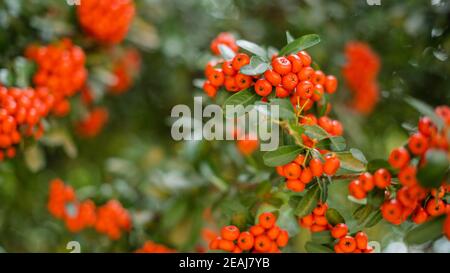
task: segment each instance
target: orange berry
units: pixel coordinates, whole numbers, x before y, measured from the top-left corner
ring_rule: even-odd
[[[432,198],[427,202],[426,209],[427,213],[431,216],[438,216],[444,214],[446,211],[446,206],[443,200],[434,198]]]
[[[330,176],[335,174],[339,168],[340,166],[340,162],[338,158],[334,156],[330,155],[326,155],[328,156],[325,156],[325,161],[324,165],[323,170],[325,174]]]
[[[387,187],[391,184],[391,174],[386,169],[382,168],[380,169],[378,169],[374,174],[374,182],[377,187],[381,189],[383,189]]]
[[[325,84],[326,77],[324,73],[320,70],[316,70],[318,71],[315,71],[312,82],[314,83],[312,84],[318,84],[322,85]]]
[[[291,72],[292,66],[291,62],[286,58],[284,57],[278,57],[272,60],[272,64],[273,70],[280,74],[281,75],[285,75]]]
[[[357,199],[362,199],[366,198],[366,194],[367,195],[362,186],[362,184],[360,180],[356,179],[356,180],[351,181],[348,186],[349,191],[350,195],[351,195]]]
[[[348,229],[347,225],[343,223],[340,223],[336,225],[331,229],[331,234],[333,238],[338,239],[342,238],[347,235],[348,231]]]
[[[249,231],[250,231],[250,232],[253,236],[257,236],[263,234],[265,230],[264,229],[261,225],[257,224],[259,225],[255,225],[251,227]]]
[[[235,244],[231,241],[223,239],[222,238],[219,242],[219,249],[230,252],[235,248]]]
[[[311,65],[312,61],[312,59],[310,55],[305,51],[301,51],[296,54],[300,57],[300,58],[302,62],[303,66],[307,67]]]
[[[254,244],[254,237],[250,232],[246,231],[241,233],[240,232],[237,243],[240,249],[244,250],[245,251],[252,249]]]
[[[325,90],[326,92],[331,94],[335,92],[337,89],[338,82],[336,78],[337,77],[331,76],[333,75],[329,75],[326,77],[325,84]]]
[[[311,169],[308,167],[307,167],[303,169],[300,176],[300,180],[302,183],[307,184],[312,181],[313,175]]]
[[[326,203],[322,204],[319,203],[316,207],[316,208],[313,209],[313,214],[318,216],[322,216],[325,215],[326,212],[328,208],[328,205]]]
[[[383,218],[389,222],[396,225],[401,224],[401,219],[403,211],[403,207],[400,203],[400,202],[395,199],[393,199],[383,203],[382,207],[381,205],[381,210]]]
[[[273,70],[270,69],[266,71],[265,70],[264,77],[268,82],[274,86],[277,86],[282,83],[281,82],[282,78],[279,73],[278,73]]]
[[[410,158],[409,153],[405,148],[401,147],[398,148],[393,150],[392,151],[388,160],[389,163],[393,168],[400,169],[408,165]]]
[[[290,190],[291,190],[295,192],[302,192],[305,188],[306,185],[299,180],[297,179],[288,179],[286,182],[286,187]]]
[[[242,67],[250,63],[250,58],[247,54],[243,53],[239,53],[233,58],[232,62],[232,66],[234,70],[239,71],[241,67]]]
[[[289,163],[284,166],[283,170],[287,179],[296,179],[300,177],[301,173],[301,169],[299,165],[295,163],[291,162],[293,163]]]
[[[255,238],[254,245],[255,250],[259,252],[266,252],[270,250],[272,242],[266,235],[260,235]]]
[[[214,239],[210,242],[209,247],[211,250],[215,250],[219,249],[219,246],[221,238],[219,237],[218,237]]]
[[[297,75],[300,81],[312,81],[314,74],[314,69],[313,69],[310,67],[303,67]]]
[[[424,223],[428,218],[428,214],[424,208],[419,206],[413,213],[412,217],[411,217],[414,222],[414,223],[419,224]]]
[[[298,55],[292,54],[287,57],[287,59],[291,62],[292,66],[291,72],[296,73],[301,72],[299,71],[303,68],[303,64],[300,57]]]
[[[276,245],[277,243],[278,247],[285,247],[287,245],[289,237],[288,232],[285,230],[281,230],[276,240]]]
[[[228,225],[230,226],[226,226],[221,229],[221,237],[226,240],[232,241],[236,240],[239,236],[240,232],[238,228],[237,227],[233,225]]]
[[[421,155],[425,153],[428,148],[429,144],[428,145],[428,140],[425,136],[420,133],[416,133],[409,137],[408,146],[409,150],[415,155]]]
[[[339,248],[345,253],[349,253],[353,252],[356,248],[356,240],[352,237],[347,235],[341,238],[338,243],[339,244]]]
[[[320,225],[316,224],[314,224],[310,227],[310,231],[315,233],[316,232],[321,232],[326,230],[327,228],[327,226]]]
[[[289,96],[290,94],[291,93],[280,85],[278,87],[277,85],[275,90],[276,94],[276,97],[280,98],[284,98]]]
[[[313,176],[318,177],[322,176],[323,171],[323,167],[322,162],[321,160],[317,158],[314,158],[310,160],[309,165],[310,168],[313,175]]]
[[[303,154],[299,154],[294,160],[294,162],[298,164],[299,165],[303,165],[305,161],[305,156]]]
[[[267,236],[272,240],[276,240],[276,239],[278,236],[281,230],[280,229],[278,226],[273,226],[273,227],[269,229],[266,233]]]
[[[325,216],[320,216],[314,215],[314,220],[317,225],[326,226],[328,225],[328,222]]]
[[[314,221],[313,215],[311,214],[308,215],[298,219],[298,222],[302,227],[307,228],[311,227],[313,225]]]
[[[365,172],[361,174],[358,179],[361,183],[361,185],[364,191],[366,192],[370,192],[374,187],[375,186],[372,175],[368,172]]]
[[[400,171],[398,175],[400,182],[403,186],[407,186],[409,187],[413,186],[417,184],[416,176],[417,168],[414,166],[407,166],[400,170]]]
[[[291,72],[282,77],[282,87],[289,91],[295,89],[298,84],[298,80],[297,75]]]
[[[260,80],[256,81],[254,88],[256,93],[261,96],[264,97],[268,96],[272,91],[272,86],[267,80],[263,79],[258,79]]]
[[[275,224],[276,220],[276,218],[274,214],[270,212],[265,212],[261,214],[260,214],[258,218],[259,223],[262,227],[266,229],[270,229]]]
[[[365,250],[367,248],[368,244],[368,236],[363,232],[357,232],[355,236],[356,244],[357,248],[361,250]]]

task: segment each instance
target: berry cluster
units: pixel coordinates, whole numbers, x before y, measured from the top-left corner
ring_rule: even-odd
[[[146,241],[143,246],[139,249],[136,250],[135,253],[172,253],[177,252],[174,250],[169,248],[164,245],[156,243],[152,241]]]
[[[115,80],[109,87],[110,93],[117,95],[121,94],[125,92],[130,88],[133,83],[133,80],[140,68],[141,64],[141,57],[138,51],[134,49],[127,49],[124,53],[120,55],[118,59],[114,62],[112,72],[115,76]]]
[[[69,231],[76,233],[91,227],[96,229],[100,233],[108,235],[112,240],[120,239],[122,230],[127,231],[131,230],[131,219],[128,213],[117,200],[110,200],[104,205],[97,208],[93,201],[88,199],[83,201],[78,201],[75,193],[72,187],[66,184],[60,179],[55,179],[50,182],[50,188],[48,206],[49,212],[55,217],[64,221]]]
[[[135,14],[135,6],[133,0],[83,0],[80,5],[77,6],[77,16],[80,24],[84,31],[95,39],[103,43],[110,44],[116,44],[121,42],[125,37],[127,33]]]
[[[85,53],[81,48],[75,45],[68,39],[63,39],[57,43],[46,46],[39,46],[33,45],[28,47],[25,52],[26,57],[36,62],[39,67],[33,78],[33,83],[38,87],[47,87],[54,96],[54,103],[52,109],[52,113],[57,116],[65,116],[70,110],[70,105],[68,98],[72,96],[82,88],[87,78],[87,71],[85,68]]]
[[[49,93],[48,89],[39,87],[35,89],[28,88],[24,89],[16,88],[7,88],[0,85],[0,160],[3,160],[5,156],[11,158],[15,156],[16,152],[14,146],[20,142],[23,136],[32,136],[36,139],[40,138],[43,133],[44,127],[41,122],[48,114],[54,102],[54,97]]]
[[[281,98],[289,97],[294,105],[300,106],[306,111],[312,107],[314,102],[319,102],[325,92],[330,93],[334,93],[337,89],[337,79],[331,75],[327,76],[321,70],[315,70],[311,67],[312,59],[310,55],[304,51],[286,56],[272,56],[271,68],[260,75],[252,76],[241,73],[241,68],[250,63],[250,56],[245,53],[237,53],[233,59],[228,61],[222,59],[210,61],[205,68],[205,74],[207,78],[203,86],[205,93],[211,97],[215,97],[219,88],[224,86],[227,91],[232,92],[237,92],[252,87],[257,94],[265,98],[268,97],[275,89],[275,96]],[[211,44],[211,49],[214,54],[219,53],[219,45],[222,44],[226,45],[234,51],[237,52],[238,48],[231,34],[221,33]]]
[[[332,176],[336,173],[340,166],[340,162],[338,158],[332,153],[328,153],[324,156],[325,162],[318,158],[310,158],[302,154],[300,154],[291,162],[285,165],[275,167],[278,174],[286,178],[286,187],[291,190],[295,192],[301,192],[305,189],[306,185],[312,181],[314,177],[318,178],[324,175]]]
[[[345,54],[347,61],[342,72],[345,79],[353,95],[352,107],[359,112],[367,114],[372,111],[379,99],[379,88],[376,80],[380,67],[380,62],[379,58],[368,45],[362,42],[351,42],[346,45]]]
[[[236,226],[226,226],[221,229],[221,236],[218,237],[211,241],[209,247],[213,250],[221,250],[229,252],[238,253],[245,251],[256,253],[278,253],[280,252],[279,248],[287,245],[289,237],[287,231],[282,229],[276,225],[276,219],[275,215],[269,212],[264,212],[258,218],[258,224],[253,226],[247,231],[240,232]]]
[[[319,232],[323,231],[328,230],[332,227],[328,222],[326,215],[325,217],[328,207],[329,206],[326,203],[322,204],[318,204],[316,208],[315,207],[311,214],[305,216],[300,218],[298,218],[298,224],[302,227],[308,229],[312,232]]]
[[[349,192],[354,198],[358,199],[362,199],[366,198],[368,193],[372,191],[376,187],[380,189],[385,189],[391,185],[391,174],[386,168],[381,168],[376,171],[373,175],[368,172],[363,172],[365,173],[360,174],[358,178],[351,181],[348,186]]]
[[[336,225],[331,229],[331,233],[332,237],[336,239],[337,241],[334,246],[334,251],[337,253],[371,253],[374,249],[368,245],[368,236],[362,231],[358,232],[353,236],[349,235],[349,230],[346,224],[341,223]]]
[[[108,112],[106,108],[100,107],[96,107],[89,111],[87,115],[80,121],[76,122],[76,131],[80,136],[88,138],[97,136],[101,131],[108,120]]]

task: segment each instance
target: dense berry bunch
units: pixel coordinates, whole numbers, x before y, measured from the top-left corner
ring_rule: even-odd
[[[171,249],[164,245],[156,243],[152,241],[146,241],[143,246],[135,251],[137,253],[172,253],[176,252],[175,250]]]
[[[119,202],[115,200],[111,200],[104,205],[97,208],[93,201],[88,199],[83,201],[78,200],[72,187],[66,184],[60,179],[55,179],[50,182],[50,188],[48,204],[48,209],[53,216],[64,221],[69,231],[76,233],[91,227],[95,228],[97,232],[106,234],[113,240],[119,239],[122,231],[129,231],[131,227],[131,219],[127,211],[123,208]]]
[[[286,178],[286,187],[291,190],[295,192],[302,192],[308,184],[315,178],[319,178],[323,175],[331,176],[336,173],[340,166],[340,162],[338,158],[332,153],[327,153],[327,151],[323,151],[326,153],[324,157],[324,161],[319,158],[314,158],[311,156],[301,154],[296,157],[293,161],[285,165],[276,167],[276,170],[278,174]]]
[[[96,107],[88,112],[86,117],[80,121],[76,122],[76,130],[79,135],[88,138],[97,136],[101,131],[108,120],[108,112],[106,108],[100,107]]]
[[[112,72],[115,76],[115,80],[109,87],[110,93],[115,94],[121,94],[125,92],[130,88],[133,83],[133,80],[136,76],[140,68],[141,64],[141,57],[138,51],[134,49],[129,49],[122,53],[114,63]]]
[[[450,108],[446,106],[436,107],[436,114],[442,118],[444,122],[444,128],[440,131],[437,130],[437,126],[427,117],[423,117],[419,120],[418,127],[418,132],[412,134],[409,139],[406,145],[397,148],[391,151],[388,160],[390,165],[395,172],[398,179],[399,183],[392,183],[392,174],[386,169],[382,168],[376,171],[373,175],[367,172],[360,175],[358,179],[352,181],[349,185],[349,191],[352,196],[358,199],[364,199],[370,191],[377,187],[386,191],[386,200],[381,207],[381,211],[385,220],[397,225],[402,223],[410,217],[415,223],[419,224],[424,222],[431,216],[436,216],[441,215],[450,209],[450,205],[443,200],[444,195],[449,191],[449,186],[444,180],[441,187],[431,190],[421,187],[416,176],[418,171],[426,162],[426,153],[431,149],[439,149],[444,151],[448,151],[448,146],[447,133],[449,126],[448,118],[450,112]]]
[[[23,136],[33,136],[36,140],[42,135],[44,128],[41,121],[47,116],[54,103],[54,98],[46,88],[39,87],[35,89],[28,88],[24,89],[16,88],[8,88],[0,86],[0,160],[3,160],[5,156],[9,158],[14,157],[16,153],[14,146],[20,142]]]
[[[358,232],[352,236],[349,234],[349,230],[346,224],[341,223],[336,225],[331,229],[331,233],[332,237],[336,239],[336,242],[334,246],[334,251],[337,253],[371,253],[374,249],[368,245],[368,236],[362,231]]]
[[[33,45],[28,47],[25,54],[30,59],[37,63],[38,69],[33,78],[33,83],[38,87],[47,87],[53,95],[55,101],[53,105],[52,112],[57,116],[65,116],[70,110],[70,105],[68,98],[72,96],[82,88],[87,78],[87,71],[85,68],[85,53],[81,48],[75,45],[68,39],[63,39],[60,42],[46,46],[37,46]]]
[[[318,204],[318,205],[312,212],[312,213],[306,216],[299,218],[298,219],[298,224],[302,227],[308,229],[312,232],[319,232],[323,231],[328,230],[332,227],[328,222],[327,217],[326,219],[326,214],[328,207],[329,206],[326,203],[322,204]]]
[[[379,88],[376,80],[380,67],[380,61],[378,57],[367,44],[360,42],[351,42],[346,45],[345,54],[347,61],[343,69],[343,75],[353,95],[352,107],[362,113],[371,113],[379,98]]]
[[[215,250],[221,250],[229,252],[238,253],[246,251],[256,253],[276,253],[280,252],[280,247],[284,247],[287,245],[289,237],[287,231],[282,229],[276,225],[276,218],[274,214],[268,212],[264,212],[258,218],[258,224],[250,227],[249,231],[245,231],[241,232],[236,226],[226,226],[222,228],[221,235],[210,242],[210,249]]]
[[[289,97],[294,105],[301,107],[306,111],[312,107],[314,102],[319,102],[325,93],[334,93],[337,88],[337,79],[333,76],[328,76],[319,70],[315,70],[311,67],[312,59],[310,55],[304,51],[286,56],[273,56],[270,68],[263,73],[256,75],[247,75],[240,70],[250,63],[251,57],[245,53],[238,53],[230,60],[217,59],[209,62],[206,67],[205,72],[207,79],[204,84],[203,88],[206,94],[211,97],[215,97],[219,88],[223,87],[230,92],[236,92],[251,88],[264,99],[273,93],[275,97],[283,98]],[[211,44],[211,49],[214,54],[219,53],[219,44],[227,45],[234,51],[238,50],[233,38],[230,34],[226,34],[226,40],[221,33]]]
[[[80,24],[86,33],[87,33],[95,39],[103,43],[110,44],[116,44],[121,42],[125,37],[127,33],[135,14],[135,6],[133,0],[83,0],[80,5],[77,6],[77,16]]]

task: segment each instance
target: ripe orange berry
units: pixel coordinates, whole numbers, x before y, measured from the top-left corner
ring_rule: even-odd
[[[286,182],[286,187],[290,190],[291,190],[295,192],[302,192],[305,188],[306,185],[299,180],[297,179],[288,179]]]
[[[242,249],[237,246],[235,246],[232,252],[233,253],[242,253]]]
[[[303,68],[303,64],[299,56],[294,54],[292,54],[288,56],[287,59],[291,62],[292,66],[291,72],[296,73],[301,72],[299,71]]]
[[[431,189],[431,195],[436,198],[440,199],[443,198],[446,192],[445,187],[441,186],[439,188],[435,188]]]
[[[401,219],[403,208],[401,204],[396,199],[392,199],[383,203],[382,207],[381,205],[381,210],[383,218],[389,222],[396,225],[400,224],[402,222]]]
[[[287,245],[289,237],[288,232],[285,230],[281,230],[277,238],[276,239],[276,243],[278,246],[279,247],[285,247]]]
[[[203,89],[207,96],[211,97],[215,97],[217,93],[217,88],[208,81],[205,81],[203,85]]]
[[[267,212],[260,214],[258,219],[259,223],[262,227],[266,229],[270,229],[275,224],[276,220],[276,218],[274,214],[270,212]]]
[[[401,169],[398,175],[399,180],[402,185],[410,187],[416,185],[417,183],[416,176],[417,168],[414,166],[408,166],[402,169]]]
[[[314,219],[312,214],[310,214],[308,215],[298,219],[298,223],[303,227],[308,228],[312,226],[314,222]]]
[[[272,240],[276,240],[278,236],[280,233],[281,229],[277,226],[273,226],[273,227],[269,229],[266,233],[267,236]]]
[[[361,250],[365,250],[367,248],[368,244],[368,236],[363,232],[357,232],[355,236],[356,244],[357,248]]]
[[[325,84],[326,77],[324,73],[320,70],[316,70],[318,71],[315,71],[312,82],[314,83],[312,84],[318,84],[322,85]]]
[[[296,163],[291,162],[291,163],[286,164],[283,169],[285,176],[288,179],[295,179],[299,178],[301,174],[301,170],[300,166]]]
[[[278,57],[272,60],[272,66],[274,70],[275,71],[281,75],[285,75],[291,72],[292,66],[291,62],[286,58],[284,57]]]
[[[427,202],[426,209],[427,213],[431,216],[438,216],[444,214],[446,211],[446,206],[443,200],[434,198],[432,198]]]
[[[261,96],[264,97],[268,96],[272,91],[272,86],[267,80],[263,79],[258,79],[260,80],[256,81],[254,88],[256,93]]]
[[[339,244],[339,248],[345,253],[349,253],[353,252],[356,248],[356,240],[352,237],[348,235],[341,238],[338,243]]]
[[[347,225],[343,223],[340,223],[336,225],[331,229],[331,234],[333,238],[338,239],[342,238],[347,235],[348,231],[348,229]]]
[[[221,237],[226,240],[232,241],[236,240],[239,236],[240,232],[238,228],[237,227],[233,225],[228,225],[230,226],[226,226],[221,229]]]
[[[321,232],[326,230],[327,228],[327,226],[320,225],[316,224],[314,224],[310,227],[310,231],[314,233],[317,232]]]
[[[428,214],[424,208],[419,206],[418,206],[414,212],[413,213],[412,217],[411,217],[414,222],[414,223],[419,224],[424,223],[428,218]]]
[[[283,166],[277,166],[276,168],[276,172],[281,176],[285,176],[285,175],[284,171]]]
[[[320,204],[320,203],[316,206],[317,207],[313,209],[313,213],[314,215],[321,216],[325,215],[326,212],[328,208],[328,206],[325,202],[325,204]]]
[[[305,184],[307,184],[312,181],[313,175],[311,169],[309,167],[305,167],[302,171],[300,177],[300,181]]]
[[[259,252],[266,252],[270,250],[272,242],[271,241],[266,235],[260,235],[255,238],[254,245],[255,250]]]
[[[239,89],[236,83],[235,78],[236,77],[228,76],[226,77],[225,78],[225,83],[224,81],[225,88],[226,90],[231,92],[235,92],[239,91]]]
[[[381,189],[383,189],[387,187],[391,184],[391,174],[386,169],[382,168],[379,168],[374,174],[374,181],[375,185]]]
[[[300,58],[302,62],[303,66],[308,67],[311,65],[312,61],[312,59],[310,55],[305,51],[301,51],[296,54],[300,57]]]
[[[235,244],[231,241],[223,239],[222,238],[219,242],[219,249],[230,252],[235,248]]]
[[[233,61],[226,61],[224,62],[223,62],[221,67],[223,72],[226,76],[234,76],[237,72],[237,71],[233,69],[232,62]]]
[[[423,117],[419,119],[418,126],[419,132],[425,136],[431,136],[436,129],[435,125],[433,123],[430,118],[426,117]]]
[[[212,250],[218,250],[219,248],[221,238],[219,237],[218,237],[214,239],[210,242],[209,247]]]
[[[408,165],[409,163],[410,158],[409,153],[404,147],[399,147],[399,148],[392,150],[388,160],[389,163],[393,168],[400,169]]]
[[[242,67],[250,63],[250,58],[247,54],[243,53],[239,53],[233,58],[232,62],[232,66],[234,70],[239,71],[241,67]]]
[[[339,246],[339,244],[335,244],[334,247],[335,254],[336,253],[344,253],[344,252]]]
[[[323,85],[319,84],[315,84],[313,89],[313,93],[311,97],[312,100],[317,102],[320,101],[324,93],[324,90]]]
[[[310,67],[303,67],[297,75],[300,81],[308,81],[312,82],[315,70]]]
[[[408,146],[409,150],[415,155],[421,155],[425,153],[429,146],[428,141],[426,137],[420,133],[416,133],[409,137]]]
[[[370,192],[374,187],[375,186],[372,175],[368,172],[365,172],[360,175],[358,179],[361,183],[361,185],[364,191],[366,192]]]
[[[294,162],[301,166],[304,165],[306,157],[305,159],[305,156],[303,154],[299,154],[294,160]]]
[[[316,224],[322,226],[327,226],[328,224],[327,218],[324,216],[313,215],[315,216],[313,217]]]
[[[260,224],[256,225],[255,225],[251,227],[249,231],[250,231],[250,232],[253,236],[257,236],[263,234],[265,230],[264,229]]]
[[[313,176],[318,177],[322,176],[323,172],[323,167],[322,162],[321,160],[317,158],[314,158],[310,160],[309,165],[310,168],[313,175]]]
[[[418,200],[416,195],[415,195],[410,191],[408,187],[404,186],[399,190],[397,192],[397,198],[404,207],[413,208],[415,208]]]
[[[274,86],[277,86],[282,83],[281,82],[282,78],[280,74],[271,69],[267,70],[266,70],[264,74],[264,78],[271,84]]]
[[[325,84],[325,91],[330,94],[333,94],[337,89],[338,82],[336,78],[337,77],[331,76],[333,75],[329,75],[326,77]]]
[[[325,157],[325,161],[324,165],[323,170],[325,174],[330,176],[335,174],[339,168],[340,166],[340,162],[338,158],[336,156],[332,155],[326,155]]]
[[[289,91],[295,89],[298,84],[298,80],[297,75],[291,72],[289,72],[289,73],[283,76],[282,79],[282,87]]]
[[[246,231],[241,233],[240,234],[237,243],[240,249],[244,251],[246,251],[252,249],[254,244],[254,237],[250,232]]]
[[[284,98],[289,96],[290,94],[290,92],[284,88],[280,85],[281,86],[277,86],[275,90],[276,94],[276,97],[280,98]]]
[[[252,79],[250,76],[239,73],[235,76],[235,80],[237,87],[240,89],[238,90],[243,90],[248,88],[250,87],[252,83]]]
[[[223,84],[225,80],[225,76],[222,71],[221,69],[214,69],[210,74],[208,77],[209,82],[213,85],[217,87],[219,87]]]
[[[301,81],[297,86],[296,92],[300,97],[302,99],[308,99],[312,97],[314,90],[314,86],[311,82],[307,81]]]
[[[349,192],[351,195],[357,199],[362,199],[366,198],[366,193],[363,188],[362,185],[361,181],[357,179],[356,179],[352,181],[351,181],[348,186]]]

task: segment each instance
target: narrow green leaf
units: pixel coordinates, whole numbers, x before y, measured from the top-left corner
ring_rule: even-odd
[[[317,125],[304,125],[305,133],[307,136],[313,139],[315,139],[319,141],[324,139],[328,137],[329,136],[327,132],[321,127]]]
[[[326,244],[330,243],[334,241],[334,239],[331,235],[331,233],[328,229],[327,231],[317,232],[312,233],[311,238],[312,242],[318,244]]]
[[[287,55],[292,53],[296,53],[302,50],[304,50],[317,44],[320,42],[320,37],[316,34],[308,34],[296,39],[289,43],[284,47],[280,50],[279,55],[282,56]]]
[[[335,225],[341,223],[345,223],[345,219],[343,217],[336,209],[332,208],[328,208],[325,217],[326,215],[327,220],[330,224],[334,226]]]
[[[409,231],[405,237],[405,242],[412,245],[415,244],[422,244],[433,240],[438,238],[442,236],[443,228],[443,224],[445,219],[445,215],[437,217],[426,222]]]
[[[334,251],[330,248],[326,246],[318,244],[311,242],[307,242],[305,245],[305,249],[306,249],[308,253],[334,253]]]
[[[255,93],[247,89],[238,92],[229,97],[224,103],[222,108],[223,108],[225,116],[232,118],[233,117],[233,113],[227,113],[227,106],[237,106],[241,105],[241,106],[245,107],[252,104],[257,100],[259,96]]]
[[[368,162],[361,150],[354,148],[352,148],[349,150],[353,157],[366,164],[368,163]]]
[[[242,67],[240,70],[241,73],[247,75],[253,76],[263,74],[269,67],[270,66],[268,62],[261,57],[257,56],[252,56],[248,65]]]
[[[367,171],[371,173],[372,173],[381,168],[384,168],[391,171],[391,167],[389,163],[386,160],[382,159],[375,159],[370,161],[369,161],[367,165]]]
[[[422,114],[430,118],[436,126],[437,126],[439,131],[443,128],[444,124],[443,120],[434,112],[433,108],[426,104],[421,101],[418,100],[411,97],[406,97],[405,100],[406,102]]]
[[[226,60],[231,60],[235,57],[236,53],[230,48],[227,45],[223,44],[219,44],[218,47],[220,53],[222,57]]]
[[[345,139],[341,136],[333,136],[328,139],[332,142],[331,143],[330,147],[332,151],[340,152],[345,150],[347,145]]]
[[[303,149],[298,146],[294,145],[291,145],[287,146],[282,146],[277,149],[277,150],[266,152],[263,156],[263,158],[264,164],[270,167],[274,167],[284,165],[290,162],[296,158],[296,157],[302,150]]]
[[[311,213],[315,207],[316,207],[320,197],[320,188],[316,185],[313,186],[313,187],[309,189],[300,202],[295,210],[294,214],[299,217],[303,217]]]
[[[339,158],[340,162],[340,168],[350,171],[356,172],[360,172],[365,171],[366,167],[366,165],[362,162],[353,156],[352,153],[348,152],[336,152],[336,156]]]
[[[237,40],[236,43],[239,47],[262,58],[266,58],[267,54],[267,52],[265,49],[258,45],[252,42],[244,40]]]

